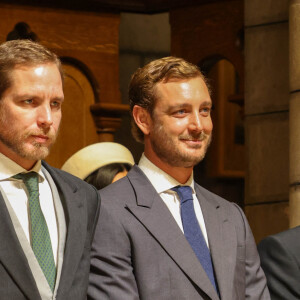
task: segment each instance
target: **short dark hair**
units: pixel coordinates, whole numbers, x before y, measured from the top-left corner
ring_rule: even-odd
[[[112,163],[99,168],[83,180],[96,187],[98,190],[103,188],[112,183],[113,180],[116,175],[121,172],[128,171],[131,169],[131,165],[124,163]]]
[[[14,68],[20,66],[35,66],[41,64],[54,63],[58,68],[60,73],[63,81],[63,73],[61,63],[59,59],[56,54],[47,49],[43,46],[35,42],[28,40],[12,40],[4,43],[0,45],[0,99],[5,91],[11,86],[12,82],[11,73]]]
[[[139,68],[132,76],[129,86],[129,101],[131,114],[135,105],[141,106],[145,109],[152,115],[156,99],[157,101],[156,85],[161,82],[167,82],[174,79],[182,80],[198,77],[202,78],[207,85],[207,80],[196,65],[192,64],[181,58],[174,57],[170,56],[155,60],[146,65],[142,68]],[[144,135],[132,118],[132,134],[137,141],[143,143]]]

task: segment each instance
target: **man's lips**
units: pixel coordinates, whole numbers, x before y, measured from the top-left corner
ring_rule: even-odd
[[[32,136],[35,140],[36,142],[41,143],[46,143],[49,139],[50,138],[46,135],[32,135]]]
[[[186,142],[184,143],[193,144],[202,144],[203,140],[194,140],[188,139],[190,140],[183,139],[182,141]]]
[[[179,139],[181,140],[180,141],[184,143],[190,147],[195,148],[195,147],[198,148],[202,148],[204,141],[205,143],[206,138],[204,137],[197,138],[189,137],[183,137]]]
[[[203,142],[206,138],[205,137],[203,138],[185,138],[183,137],[179,139],[185,142],[192,142],[199,143]]]
[[[194,139],[190,138],[186,139],[187,138],[181,138],[181,140],[186,141],[198,142],[202,142],[204,140],[206,139]]]

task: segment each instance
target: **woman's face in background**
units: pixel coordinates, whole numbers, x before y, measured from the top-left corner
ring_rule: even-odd
[[[125,170],[116,174],[112,181],[112,183],[126,176],[128,172],[129,171]]]

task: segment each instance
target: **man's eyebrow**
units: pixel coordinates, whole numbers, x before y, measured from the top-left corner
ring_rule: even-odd
[[[25,94],[27,93],[23,94],[19,94],[15,93],[11,96],[13,96],[13,98],[20,99],[24,98],[25,99],[34,98],[34,95],[30,94]]]
[[[174,109],[187,107],[192,105],[189,103],[181,103],[179,104],[175,104],[170,106],[171,110],[173,108]]]
[[[178,110],[190,107],[193,106],[189,103],[181,103],[179,104],[175,104],[168,107],[167,111],[170,112],[175,111],[173,110]],[[212,101],[205,101],[200,104],[200,107],[204,107],[206,106],[213,107],[213,105]]]
[[[64,97],[54,97],[56,98],[52,98],[51,101],[57,101],[64,102]]]
[[[200,106],[202,107],[203,106],[208,106],[212,107],[213,105],[212,101],[205,101],[202,103],[201,104]]]
[[[179,104],[175,104],[168,107],[168,112],[169,112],[180,109],[186,108],[191,106],[191,104],[187,103],[183,103]]]
[[[37,96],[33,94],[26,93],[24,94],[13,94],[12,97],[17,100],[26,99],[38,99],[41,97],[37,97]],[[51,99],[51,101],[55,101],[64,102],[64,97],[55,97]]]

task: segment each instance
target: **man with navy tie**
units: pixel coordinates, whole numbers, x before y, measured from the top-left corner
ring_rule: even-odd
[[[254,240],[247,221],[242,211],[236,204],[228,202],[195,183],[193,177],[193,167],[203,159],[210,143],[213,127],[211,117],[212,102],[206,80],[197,67],[180,58],[166,57],[152,62],[134,73],[129,88],[129,97],[133,123],[133,132],[136,139],[144,144],[144,152],[137,166],[133,167],[126,177],[100,191],[102,207],[92,248],[91,270],[88,299],[133,300],[151,300],[156,299],[175,300],[220,299],[224,300],[257,299],[269,299],[265,276],[261,268]]]

